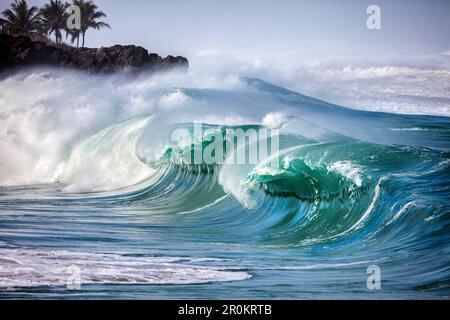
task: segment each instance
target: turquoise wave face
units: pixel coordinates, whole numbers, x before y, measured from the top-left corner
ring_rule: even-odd
[[[234,90],[180,89],[189,100],[191,107],[179,111],[182,121],[173,115],[153,121],[151,115],[144,113],[103,127],[72,148],[65,164],[58,168],[65,173],[54,183],[6,186],[0,188],[0,251],[2,255],[0,273],[0,297],[34,297],[71,298],[75,291],[77,297],[136,298],[444,298],[450,294],[449,240],[450,204],[448,198],[450,187],[450,120],[444,117],[404,116],[356,111],[332,105],[253,79],[245,79],[246,89]],[[193,115],[207,111],[219,120],[204,126],[214,132],[224,132],[228,129],[260,129],[277,123],[280,127],[279,150],[254,164],[186,164],[183,155],[205,150],[212,143],[197,140],[186,144],[175,143],[168,138],[176,127],[192,131]],[[288,115],[280,120],[235,124],[219,123],[229,113],[254,120],[274,111]],[[381,289],[370,290],[367,285],[368,268],[374,265],[381,269]],[[74,291],[66,285],[68,270],[78,270],[82,289]],[[231,154],[224,143],[225,157]]]

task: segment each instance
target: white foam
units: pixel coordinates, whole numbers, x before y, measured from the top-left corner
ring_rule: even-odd
[[[262,121],[262,124],[270,128],[279,128],[289,121],[289,117],[284,114],[285,113],[277,112],[272,112],[267,114],[266,114]]]
[[[67,185],[63,190],[67,192],[79,192],[102,191],[111,190],[125,186],[133,185],[142,181],[154,174],[155,170],[149,167],[140,160],[136,155],[136,145],[139,134],[147,122],[148,118],[138,118],[116,126],[112,128],[106,128],[99,133],[75,145],[72,149],[71,154],[68,160],[60,163],[58,170],[55,174],[57,180],[65,182]]]
[[[394,222],[395,221],[400,218],[400,216],[404,214],[409,207],[417,205],[413,202],[408,202],[407,204],[403,205],[400,209],[392,218],[387,224],[388,225]]]
[[[337,172],[343,176],[353,181],[358,187],[362,187],[361,168],[357,166],[350,161],[339,161],[328,165],[328,170]]]
[[[394,131],[427,131],[430,129],[424,128],[414,127],[412,128],[392,128],[389,130]]]
[[[242,85],[237,76],[228,76],[200,75],[196,73],[169,72],[164,74],[130,77],[126,74],[106,75],[88,75],[72,71],[34,68],[17,73],[0,81],[0,185],[7,186],[61,182],[67,184],[66,191],[93,191],[108,190],[133,184],[148,176],[152,171],[137,158],[135,148],[139,134],[145,124],[138,125],[132,124],[126,128],[121,126],[122,121],[138,116],[147,116],[158,124],[162,124],[162,120],[157,116],[164,114],[167,119],[191,120],[178,111],[191,104],[191,98],[178,88],[185,86],[203,88],[236,88]],[[101,140],[104,136],[106,141],[95,146],[95,140]]]
[[[251,277],[248,273],[239,271],[229,271],[223,268],[214,266],[196,265],[200,263],[213,262],[217,264],[221,259],[205,258],[125,256],[114,254],[86,253],[79,252],[0,248],[0,287],[10,287],[56,285],[66,286],[67,284],[74,285],[74,281],[82,285],[87,284],[189,284],[228,281],[238,281],[247,279]]]

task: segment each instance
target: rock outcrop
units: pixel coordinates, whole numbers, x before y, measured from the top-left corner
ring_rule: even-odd
[[[91,48],[76,48],[65,45],[54,45],[48,42],[32,40],[26,36],[13,36],[4,34],[0,34],[0,71],[15,67],[41,65],[46,65],[57,67],[70,68],[89,72],[102,73],[107,73],[125,70],[134,71],[155,71],[166,70],[174,68],[188,68],[188,60],[180,56],[168,56],[164,58],[155,53],[150,53],[143,47],[131,45],[116,45],[111,47]]]

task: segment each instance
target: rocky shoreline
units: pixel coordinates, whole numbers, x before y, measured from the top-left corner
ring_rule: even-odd
[[[0,34],[0,71],[27,66],[47,65],[47,66],[67,68],[85,71],[91,73],[110,73],[120,71],[131,71],[135,72],[144,71],[153,72],[173,69],[178,68],[187,69],[189,65],[188,61],[185,57],[179,56],[168,56],[164,58],[155,53],[150,53],[143,47],[131,45],[115,45],[110,47],[92,48],[77,48],[64,45],[60,45],[56,46],[48,41],[34,40],[27,36],[15,36],[4,34]]]

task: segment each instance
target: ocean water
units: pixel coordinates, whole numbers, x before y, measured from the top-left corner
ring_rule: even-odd
[[[450,294],[450,118],[443,116],[393,114],[350,109],[322,101],[257,79],[234,76],[193,76],[189,74],[88,76],[69,71],[32,69],[0,80],[0,298],[67,299],[349,299],[448,298]],[[279,151],[255,164],[189,165],[180,160],[180,153],[208,146],[201,143],[183,145],[170,141],[170,134],[177,128],[192,130],[192,122],[202,122],[210,130],[279,128]],[[379,268],[381,289],[369,289],[367,283],[372,265]],[[272,160],[279,164],[275,169],[269,165]]]

